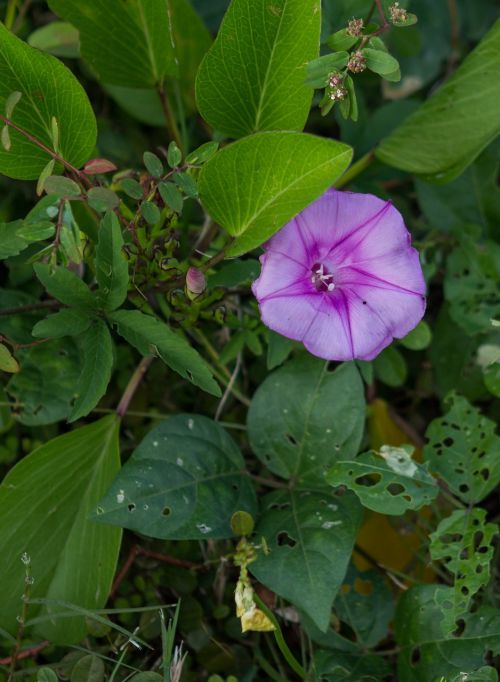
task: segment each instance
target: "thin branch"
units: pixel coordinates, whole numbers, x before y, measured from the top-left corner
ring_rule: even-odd
[[[155,356],[146,356],[141,361],[135,370],[128,384],[116,409],[116,413],[119,417],[123,417],[126,413],[129,405],[139,385],[152,362]]]
[[[157,87],[158,93],[165,118],[167,125],[168,132],[182,152],[183,149],[183,145],[180,133],[175,116],[170,104],[169,99],[163,84],[162,84]]]
[[[19,306],[15,307],[11,307],[0,309],[0,316],[8,316],[21,314],[34,312],[45,309],[59,308],[64,306],[60,301],[49,299],[51,300],[41,301],[36,303]]]
[[[228,383],[222,396],[217,408],[214,419],[215,421],[219,421],[221,415],[224,409],[226,403],[233,389],[236,379],[241,368],[242,360],[242,355],[240,351],[237,356],[235,366]]]
[[[39,644],[20,651],[16,657],[16,661],[34,657],[40,652],[44,649],[48,647],[50,643],[48,640],[45,640]],[[6,666],[11,664],[14,656],[10,656],[0,660],[0,665],[4,665]]]

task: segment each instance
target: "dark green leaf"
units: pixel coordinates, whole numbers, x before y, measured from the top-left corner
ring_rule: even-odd
[[[182,153],[175,142],[173,140],[169,145],[167,152],[167,162],[170,168],[175,168],[181,163],[182,159]],[[210,142],[206,144],[211,144]]]
[[[432,421],[426,432],[428,442],[424,450],[424,457],[429,462],[431,470],[441,476],[453,492],[465,502],[470,503],[479,502],[493,490],[500,481],[500,459],[498,455],[500,448],[500,437],[495,434],[495,423],[484,416],[464,398],[456,395],[451,395],[449,399],[450,408],[445,416]]]
[[[113,363],[113,352],[111,335],[105,322],[99,319],[95,319],[87,330],[80,335],[79,339],[82,350],[82,366],[81,373],[75,388],[77,397],[68,421],[72,422],[88,414],[97,404],[106,391],[110,380]]]
[[[104,187],[93,187],[88,192],[88,202],[91,207],[98,212],[103,213],[107,211],[111,211],[119,205],[120,200],[116,193]]]
[[[190,164],[200,164],[204,163],[210,159],[217,151],[219,147],[219,143],[215,141],[211,141],[203,144],[192,152],[189,153],[186,158],[186,162]]]
[[[442,632],[442,603],[448,598],[453,598],[453,587],[429,585],[422,585],[411,588],[402,594],[397,609],[395,623],[396,636],[401,649],[398,662],[398,679],[402,682],[427,682],[439,680],[441,675],[447,682],[466,670],[472,671],[484,665],[484,656],[488,650],[495,654],[500,652],[500,611],[485,606],[473,614],[464,617],[464,629],[456,636],[445,636]]]
[[[178,213],[182,213],[183,203],[183,197],[173,182],[161,182],[158,187],[160,195],[167,206],[172,210]]]
[[[211,288],[219,286],[229,288],[234,288],[246,282],[255,280],[258,276],[260,271],[260,265],[258,260],[249,258],[244,260],[235,260],[222,266],[219,270],[208,277],[208,283]]]
[[[124,244],[120,224],[115,214],[110,212],[106,214],[101,222],[95,256],[96,278],[99,285],[98,299],[105,309],[111,311],[121,306],[126,299],[129,281],[128,264],[122,250]]]
[[[344,51],[322,56],[309,62],[307,65],[305,84],[310,87],[317,88],[322,88],[327,85],[330,75],[346,67],[349,57],[348,53]]]
[[[437,180],[451,180],[463,171],[498,133],[499,123],[497,114],[500,101],[500,80],[495,77],[500,68],[500,21],[499,19],[476,48],[442,87],[399,127],[382,142],[375,154],[386,163],[411,173],[432,176]]]
[[[304,85],[305,64],[317,56],[319,49],[320,25],[320,4],[318,0],[275,0],[271,5],[265,0],[233,0],[226,14],[216,40],[201,64],[196,81],[196,98],[200,113],[211,126],[231,137],[241,137],[257,131],[268,130],[302,130],[308,115],[313,92]]]
[[[15,91],[21,92],[22,96],[12,115],[13,122],[34,136],[51,149],[55,149],[52,137],[52,120],[56,119],[59,131],[58,152],[69,162],[78,167],[88,159],[94,148],[96,140],[96,120],[84,90],[71,72],[60,61],[29,46],[0,24],[0,71],[2,75],[0,83],[0,109],[4,108],[6,99]],[[25,179],[37,179],[49,160],[49,155],[15,130],[11,129],[10,134],[12,146],[9,152],[0,147],[0,173],[14,178]],[[65,96],[60,96],[64,90]]]
[[[442,608],[443,617],[442,621],[444,634],[450,634],[456,630],[458,619],[468,612],[473,596],[488,583],[490,575],[490,563],[493,557],[494,548],[492,542],[493,538],[498,534],[498,525],[491,523],[485,523],[486,513],[484,509],[474,508],[470,510],[457,510],[440,522],[435,532],[430,534],[430,553],[433,560],[437,561],[441,560],[454,578],[452,594],[446,593],[442,601],[438,600]]]
[[[150,225],[154,225],[160,222],[161,214],[160,210],[156,204],[150,201],[142,201],[140,208],[142,216],[146,222]]]
[[[220,396],[220,388],[214,380],[210,368],[196,350],[192,348],[184,338],[170,329],[167,324],[152,316],[136,311],[121,310],[112,313],[108,316],[112,323],[117,325],[118,333],[122,336],[144,356],[151,354],[158,356],[170,367],[182,376],[209,393]]]
[[[141,443],[124,466],[105,497],[98,505],[95,518],[107,524],[119,525],[153,537],[175,539],[200,539],[232,537],[231,518],[236,511],[245,510],[255,517],[256,503],[254,489],[249,479],[242,474],[244,463],[240,450],[221,426],[203,416],[183,414],[174,416],[155,427]]]
[[[164,0],[151,0],[146,3],[134,0],[125,4],[120,0],[86,0],[85,4],[76,3],[71,0],[50,0],[49,5],[54,12],[77,28],[80,35],[82,57],[91,65],[103,82],[130,87],[143,88],[161,83],[166,76],[177,76],[179,70],[176,61],[169,17],[169,3]]]
[[[78,660],[72,670],[70,678],[70,682],[103,682],[105,671],[103,660],[96,655],[90,654],[84,656]]]
[[[17,220],[10,223],[0,223],[0,259],[5,259],[17,255],[23,251],[31,242],[35,242],[49,238],[54,234],[55,230],[54,226],[50,222],[30,223],[21,220]]]
[[[326,480],[334,487],[344,485],[355,493],[365,507],[377,512],[390,515],[401,515],[409,509],[417,509],[429,504],[437,495],[439,490],[435,480],[428,472],[426,467],[419,464],[412,459],[411,454],[413,447],[382,446],[378,453],[368,452],[359,455],[354,459],[339,459],[328,472]]]
[[[325,682],[379,682],[385,679],[390,672],[390,668],[388,664],[381,656],[369,654],[365,652],[352,654],[339,651],[323,651],[319,650],[314,657],[315,672],[319,675],[319,679]]]
[[[46,667],[42,667],[37,670],[37,682],[58,682],[58,677],[56,673],[50,668]]]
[[[360,39],[359,37],[353,36],[347,32],[345,28],[338,31],[331,35],[327,38],[326,43],[333,51],[347,51],[351,49]]]
[[[137,200],[141,199],[143,196],[143,189],[139,182],[131,178],[123,178],[120,183],[123,191],[130,197]]]
[[[198,190],[196,182],[191,176],[186,173],[174,173],[173,178],[174,181],[181,190],[188,196],[194,198],[198,197]]]
[[[373,362],[373,366],[377,377],[384,383],[392,387],[398,387],[403,385],[407,376],[407,368],[405,360],[401,353],[395,347],[391,346],[384,350],[377,356]]]
[[[284,337],[269,329],[269,335],[267,357],[267,368],[270,370],[274,369],[283,363],[287,359],[295,344],[293,340]]]
[[[0,561],[4,591],[0,616],[0,626],[15,634],[18,626],[16,618],[20,611],[23,590],[24,572],[20,557],[25,552],[30,556],[34,580],[30,596],[64,600],[89,609],[102,608],[105,604],[114,574],[120,543],[120,531],[90,522],[88,515],[104,492],[119,469],[118,424],[116,417],[110,416],[48,442],[20,461],[9,473],[0,487]],[[87,634],[84,619],[80,617],[57,619],[39,621],[35,631],[39,638],[47,638],[56,643],[77,643]],[[38,615],[60,612],[58,606],[45,606]],[[29,611],[30,617],[36,616],[37,607],[32,605]]]
[[[425,321],[421,321],[407,336],[401,339],[400,343],[408,349],[417,351],[425,349],[430,345],[432,338],[432,333],[430,327]]]
[[[146,168],[153,178],[158,178],[163,175],[164,171],[163,165],[160,159],[154,154],[146,150],[143,155],[143,161]]]
[[[36,324],[33,328],[32,335],[37,338],[58,338],[66,336],[76,336],[86,331],[90,325],[92,318],[86,312],[75,309],[64,309],[54,314],[50,315]]]
[[[366,65],[368,69],[383,76],[392,74],[399,69],[398,61],[388,53],[381,50],[370,48],[363,48],[362,53],[366,60]]]
[[[355,497],[350,495],[339,496],[327,491],[322,492],[305,489],[274,491],[262,500],[262,513],[255,531],[256,538],[264,537],[270,551],[266,554],[259,552],[257,560],[250,564],[250,570],[258,580],[305,612],[323,632],[329,624],[332,603],[342,583],[352,551],[358,527],[362,519],[361,509]]]
[[[65,419],[71,411],[71,405],[75,396],[75,390],[80,370],[79,356],[75,344],[68,339],[54,341],[20,352],[21,371],[12,377],[7,386],[7,392],[21,405],[17,412],[17,417],[21,423],[30,426],[49,424]]]
[[[327,363],[304,354],[271,374],[255,392],[248,414],[249,441],[257,457],[274,473],[286,478],[291,477],[300,482],[323,483],[326,471],[341,457],[346,458],[354,457],[358,451],[364,427],[365,409],[362,382],[354,363],[344,363],[332,373],[327,370]]]
[[[86,284],[75,274],[69,270],[57,266],[53,268],[46,264],[38,263],[33,266],[38,278],[49,294],[66,305],[90,311],[94,310],[97,304],[96,299]]]
[[[300,133],[285,132],[255,134],[233,144],[218,152],[201,170],[198,183],[201,201],[212,217],[233,236],[238,238],[228,251],[228,255],[239,255],[260,245],[288,221],[331,186],[347,167],[351,159],[352,149],[335,141]]]
[[[44,189],[47,194],[52,194],[60,197],[69,196],[79,196],[81,192],[80,188],[76,182],[64,176],[53,175],[47,178],[44,183]]]

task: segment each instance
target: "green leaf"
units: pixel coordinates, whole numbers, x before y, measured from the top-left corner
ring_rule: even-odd
[[[131,178],[123,178],[120,183],[123,191],[130,197],[137,200],[142,199],[144,193],[142,187],[139,182]]]
[[[49,0],[49,7],[62,18],[72,24],[80,31],[81,55],[97,73],[100,79],[106,83],[138,88],[152,87],[163,82],[166,76],[177,76],[178,72],[169,17],[169,2],[165,0],[151,0],[146,3],[136,0],[132,0],[125,4],[120,0],[86,0],[85,4],[76,3],[71,0]]]
[[[424,449],[424,458],[429,462],[431,470],[442,477],[451,490],[466,503],[480,502],[493,490],[500,481],[500,460],[498,456],[500,449],[500,437],[495,434],[495,423],[484,416],[464,398],[453,394],[449,398],[450,409],[445,416],[432,421],[426,432],[427,444]]]
[[[44,319],[36,323],[32,331],[33,336],[37,338],[60,338],[66,336],[76,336],[86,331],[91,324],[92,318],[84,312],[74,309],[64,309],[54,314],[50,315]]]
[[[12,377],[7,385],[7,391],[20,405],[16,414],[19,421],[28,426],[36,426],[53,423],[66,418],[70,412],[80,371],[79,355],[75,344],[68,339],[64,339],[41,345],[19,352],[21,371]]]
[[[105,393],[110,380],[113,363],[113,350],[111,336],[106,323],[99,319],[95,319],[87,330],[79,336],[82,350],[82,366],[81,373],[76,386],[77,398],[67,421],[72,422],[86,415],[94,408]]]
[[[217,151],[219,147],[219,143],[215,141],[211,141],[202,144],[196,149],[188,154],[186,158],[186,162],[190,164],[202,164],[209,160]]]
[[[96,121],[85,91],[71,72],[57,59],[29,46],[6,29],[4,25],[0,23],[0,71],[2,75],[0,86],[0,109],[4,108],[6,100],[13,91],[21,92],[22,96],[13,113],[13,122],[34,136],[51,149],[54,148],[52,133],[52,119],[56,118],[59,128],[59,140],[58,151],[64,159],[79,168],[91,155],[96,142]],[[37,179],[49,160],[49,155],[12,128],[10,134],[12,146],[9,152],[0,147],[0,173],[16,179]]]
[[[103,218],[100,225],[98,243],[96,248],[95,259],[96,278],[99,285],[98,300],[105,309],[111,311],[121,306],[126,300],[129,282],[128,263],[122,251],[124,243],[120,225],[115,213],[109,212]]]
[[[418,464],[411,458],[411,452],[414,448],[410,446],[397,447],[384,445],[378,453],[368,452],[359,455],[354,459],[339,459],[327,474],[326,481],[334,486],[344,485],[355,493],[364,506],[374,511],[390,515],[401,515],[409,509],[417,509],[429,504],[437,495],[439,490],[435,480],[428,472],[426,467]]]
[[[54,226],[48,221],[37,223],[30,223],[21,220],[17,220],[9,223],[0,223],[0,259],[5,259],[19,254],[31,243],[47,239],[53,235],[55,231]]]
[[[381,50],[370,48],[363,48],[362,53],[366,60],[366,64],[367,68],[376,73],[383,76],[393,73],[399,69],[399,65],[397,60],[387,52]]]
[[[210,288],[217,287],[222,287],[231,288],[236,287],[244,283],[255,280],[258,276],[260,271],[260,264],[258,260],[249,258],[244,260],[234,260],[222,266],[218,271],[208,276],[208,284]]]
[[[400,343],[405,347],[411,350],[415,350],[416,351],[425,349],[430,345],[432,338],[432,333],[430,327],[425,321],[421,321],[408,335],[401,339]]]
[[[203,539],[232,537],[231,518],[236,511],[248,511],[252,516],[256,516],[256,499],[251,481],[243,475],[244,461],[239,449],[224,429],[215,422],[203,416],[182,414],[171,417],[150,431],[126,463],[104,498],[98,503],[95,518],[104,523],[122,526],[152,537],[174,539]]]
[[[251,563],[249,567],[254,576],[266,586],[305,612],[321,631],[326,631],[333,601],[342,583],[352,551],[357,531],[362,519],[361,509],[354,496],[348,495],[340,497],[328,491],[323,492],[304,488],[299,490],[280,490],[265,496],[262,502],[262,513],[255,531],[256,538],[264,537],[270,551],[266,556],[261,550],[256,561]]]
[[[392,387],[398,387],[404,385],[407,375],[407,368],[405,360],[401,353],[395,347],[391,346],[382,351],[373,362],[373,366],[377,377],[384,383]]]
[[[271,4],[264,0],[233,0],[225,16],[216,40],[199,67],[196,85],[196,99],[200,113],[211,126],[231,137],[239,138],[257,131],[270,130],[302,130],[307,120],[313,92],[304,85],[305,64],[317,56],[319,49],[320,25],[320,4],[318,0],[276,0]]]
[[[167,206],[172,210],[178,213],[182,213],[183,203],[183,199],[182,195],[173,182],[162,182],[157,186],[161,197]]]
[[[84,656],[78,660],[72,670],[70,678],[70,682],[103,682],[105,673],[105,667],[101,658],[96,655],[90,654]]]
[[[457,620],[468,612],[473,596],[488,583],[490,575],[490,563],[493,557],[494,549],[492,542],[499,529],[497,524],[485,523],[486,513],[484,509],[474,508],[470,510],[457,510],[440,522],[435,532],[430,534],[430,555],[435,562],[441,560],[454,579],[452,596],[446,595],[441,603],[443,615],[443,632],[450,635],[457,627]]]
[[[326,39],[326,43],[331,50],[336,51],[347,51],[351,49],[360,39],[359,37],[353,36],[347,32],[346,27],[336,32],[331,35]]]
[[[448,256],[444,290],[445,296],[450,304],[450,314],[453,319],[467,334],[472,334],[489,331],[491,327],[491,319],[500,316],[500,298],[498,294],[498,283],[500,279],[500,245],[493,242],[487,242],[483,245],[478,245],[474,236],[462,233],[459,246]]]
[[[439,680],[441,675],[447,682],[467,670],[473,671],[483,666],[485,653],[490,650],[493,655],[500,653],[500,611],[489,607],[484,607],[475,613],[464,617],[464,629],[456,636],[445,636],[441,630],[442,612],[442,603],[448,598],[453,599],[453,587],[429,585],[420,585],[411,588],[402,594],[398,604],[395,621],[396,638],[401,648],[398,663],[398,679],[402,682],[427,682]]]
[[[89,311],[95,310],[97,305],[96,298],[86,284],[75,274],[66,268],[57,266],[53,268],[46,264],[40,263],[36,263],[33,267],[38,278],[49,294],[66,305]]]
[[[161,214],[160,210],[156,204],[150,201],[143,201],[140,206],[141,213],[143,218],[150,225],[154,225],[158,223],[161,218]]]
[[[116,193],[104,187],[92,187],[88,192],[88,203],[93,209],[100,213],[111,211],[119,205],[120,200]]]
[[[118,333],[122,336],[144,356],[151,354],[158,356],[170,367],[182,376],[209,393],[216,396],[221,396],[220,388],[214,380],[210,368],[196,350],[192,348],[184,338],[170,329],[167,324],[152,316],[136,311],[123,310],[114,312],[109,315],[110,321],[117,326]]]
[[[118,434],[118,420],[114,415],[82,428],[53,439],[20,461],[8,474],[0,487],[0,563],[4,591],[0,616],[0,626],[13,633],[17,631],[17,616],[20,612],[24,578],[24,572],[20,557],[25,552],[29,555],[34,579],[30,596],[64,600],[89,609],[102,608],[106,602],[114,573],[120,544],[120,532],[113,527],[97,525],[87,518],[119,469]],[[77,643],[87,634],[84,619],[80,617],[59,619],[55,618],[38,623],[35,630],[37,636],[59,644]],[[38,615],[57,611],[57,607],[42,607]],[[37,607],[32,604],[29,617],[35,616]]]
[[[192,177],[186,173],[175,172],[172,177],[175,183],[186,195],[192,198],[197,198],[198,192],[197,184],[193,177]]]
[[[58,682],[58,677],[56,673],[50,668],[46,667],[42,667],[37,670],[37,682]]]
[[[81,190],[77,183],[70,179],[64,176],[53,175],[47,178],[44,183],[44,191],[48,194],[52,194],[60,197],[69,196],[77,196],[81,195]]]
[[[201,170],[198,183],[201,201],[214,220],[227,230],[230,235],[238,238],[228,251],[229,256],[239,255],[260,245],[292,218],[325,191],[346,169],[351,159],[352,149],[335,141],[306,134],[289,132],[257,133],[220,150]]]
[[[78,58],[80,54],[79,38],[79,34],[76,28],[68,23],[58,21],[54,21],[37,29],[29,35],[27,41],[29,45],[33,47],[58,57],[69,58]]]
[[[0,372],[15,373],[19,372],[19,364],[10,351],[4,344],[0,343]]]
[[[269,335],[267,357],[267,369],[270,370],[274,369],[283,363],[287,359],[295,344],[293,340],[284,337],[269,329]]]
[[[160,159],[154,153],[147,151],[143,155],[143,161],[146,168],[152,177],[156,178],[160,178],[164,172],[164,168],[162,163]]]
[[[376,152],[379,159],[388,164],[411,173],[429,176],[442,181],[451,180],[463,171],[499,132],[498,110],[500,103],[500,82],[496,75],[500,69],[500,20],[498,20],[475,49],[468,56],[451,77],[413,114],[381,143]]]
[[[52,157],[46,164],[41,171],[37,181],[36,190],[37,196],[41,196],[44,190],[45,182],[52,174],[55,168],[55,161]],[[10,151],[10,137],[9,142],[8,151]]]
[[[318,650],[314,656],[314,669],[320,680],[327,682],[379,682],[387,678],[391,671],[389,666],[382,656],[364,652],[351,654],[340,651],[326,651]]]
[[[322,56],[309,62],[307,65],[305,84],[310,87],[317,88],[322,88],[327,85],[330,75],[335,72],[339,71],[346,67],[350,55],[344,51]]]
[[[323,483],[325,474],[337,459],[354,457],[358,451],[364,429],[365,407],[362,382],[354,363],[343,363],[332,373],[327,370],[327,363],[306,354],[291,361],[270,375],[258,388],[253,398],[248,414],[248,433],[252,449],[260,460],[274,473],[285,478],[292,477],[299,482]]]

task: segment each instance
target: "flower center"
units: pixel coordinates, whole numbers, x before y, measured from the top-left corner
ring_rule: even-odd
[[[335,289],[334,276],[333,274],[328,272],[325,267],[323,263],[315,263],[311,269],[311,281],[315,287],[317,291],[326,291],[331,292]]]

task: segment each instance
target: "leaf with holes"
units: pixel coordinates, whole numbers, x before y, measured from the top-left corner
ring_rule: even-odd
[[[244,462],[240,450],[222,427],[206,417],[195,415],[176,415],[154,428],[144,439],[121,470],[107,494],[97,507],[94,519],[128,528],[152,537],[174,539],[195,539],[224,538],[233,536],[229,520],[235,511],[245,511],[256,517],[256,500],[252,482],[243,474]]]
[[[432,471],[442,477],[451,490],[466,503],[478,503],[491,492],[500,481],[500,437],[495,434],[495,423],[484,416],[464,398],[453,394],[448,399],[450,408],[444,417],[433,420],[426,431],[427,444],[424,449],[424,457],[429,463]]]
[[[454,321],[468,334],[475,334],[489,331],[491,327],[491,319],[500,317],[500,299],[498,285],[500,278],[500,245],[493,242],[478,245],[475,235],[461,234],[460,244],[448,257],[444,289],[445,296],[450,305],[450,314]]]
[[[313,92],[304,84],[306,63],[318,56],[319,48],[321,16],[319,0],[273,0],[272,4],[265,0],[233,0],[225,16],[216,40],[201,64],[196,81],[196,98],[200,113],[211,126],[231,137],[241,137],[260,130],[301,130],[305,125],[310,108]]]
[[[266,496],[261,503],[263,511],[255,531],[256,539],[264,537],[270,550],[267,555],[260,551],[256,561],[250,564],[250,570],[259,581],[306,613],[321,631],[326,631],[330,620],[332,603],[342,583],[353,548],[357,531],[362,519],[362,509],[353,495],[340,496],[326,490],[322,492],[316,490],[296,489],[276,491]]]
[[[473,671],[483,666],[486,652],[490,651],[493,655],[500,653],[500,610],[484,607],[475,612],[464,617],[462,626],[455,636],[444,635],[442,631],[442,603],[448,599],[453,599],[453,588],[448,586],[420,585],[411,588],[403,593],[399,601],[394,622],[396,638],[401,650],[398,659],[398,681],[403,682],[427,682],[438,680],[442,677],[447,681],[453,679],[465,670]]]
[[[344,485],[356,494],[364,506],[374,511],[390,515],[401,515],[409,509],[415,510],[430,503],[437,495],[439,490],[436,481],[429,473],[426,466],[422,466],[413,460],[411,455],[414,449],[412,446],[397,447],[383,445],[378,452],[365,452],[350,460],[339,459],[329,471],[326,478],[327,482],[334,486]]]
[[[103,82],[127,87],[144,88],[162,83],[165,76],[178,76],[178,65],[176,61],[169,14],[169,0],[150,0],[146,3],[139,0],[131,0],[125,3],[120,0],[86,0],[85,4],[69,0],[50,0],[49,5],[53,12],[72,24],[79,30],[82,56],[97,73]]]
[[[12,114],[12,121],[51,149],[55,147],[53,136],[53,118],[58,122],[58,152],[68,162],[79,168],[90,157],[96,142],[96,121],[90,103],[84,90],[73,74],[57,59],[31,47],[18,38],[0,22],[0,111],[4,111],[6,101],[14,91],[23,93]],[[38,179],[51,156],[14,129],[9,128],[11,147],[8,152],[0,144],[0,173],[16,179]]]
[[[328,371],[326,363],[308,355],[302,355],[271,374],[255,392],[248,414],[248,426],[250,443],[257,457],[274,473],[284,478],[294,477],[300,483],[306,482],[323,483],[325,474],[336,460],[353,458],[358,451],[364,429],[365,407],[362,381],[354,363],[343,363],[333,372]]]
[[[87,609],[100,609],[105,604],[116,567],[121,535],[118,529],[93,523],[88,515],[119,469],[118,432],[119,422],[114,415],[51,440],[20,461],[8,474],[0,487],[0,565],[3,591],[0,627],[14,633],[18,630],[17,616],[20,612],[25,570],[19,557],[25,552],[30,556],[34,580],[31,597],[67,601]],[[34,628],[37,638],[50,640],[55,643],[77,643],[87,634],[84,617],[48,618],[49,611],[58,612],[60,608],[30,606],[29,615],[44,617]]]
[[[453,591],[440,602],[443,614],[443,630],[446,634],[451,633],[456,629],[458,619],[468,612],[472,597],[488,583],[490,575],[490,563],[493,557],[494,548],[492,542],[498,531],[498,525],[485,522],[486,511],[477,507],[470,510],[457,510],[440,522],[435,532],[430,535],[430,553],[433,560],[437,561],[441,560],[446,568],[454,576]]]
[[[227,250],[228,254],[234,256],[240,255],[260,245],[287,222],[328,189],[349,165],[352,155],[351,147],[338,142],[308,134],[289,132],[265,132],[251,135],[220,150],[203,167],[199,176],[198,186],[201,202],[213,219],[223,227],[229,234],[237,239]]]

